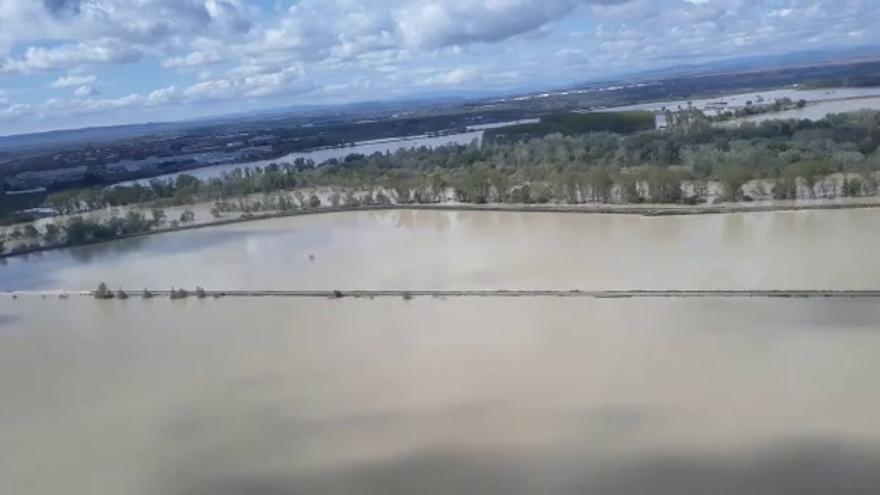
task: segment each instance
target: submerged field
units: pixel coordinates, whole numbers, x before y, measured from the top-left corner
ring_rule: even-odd
[[[88,495],[99,492],[132,494],[431,493],[729,493],[730,486],[751,494],[871,493],[880,481],[880,396],[873,392],[880,347],[880,317],[875,303],[852,300],[713,300],[453,299],[304,301],[275,299],[98,302],[83,298],[65,300],[0,297],[0,437],[0,476],[5,493]]]
[[[685,289],[877,289],[880,276],[875,247],[880,244],[880,209],[780,212],[672,217],[546,213],[402,210],[342,213],[268,220],[150,236],[13,258],[0,265],[0,290],[93,290],[102,280],[112,288],[167,290],[173,286],[214,290],[538,290]]]
[[[129,495],[336,494],[600,493],[609,495],[734,493],[773,494],[874,493],[880,484],[880,398],[873,380],[880,371],[880,306],[874,298],[797,299],[677,298],[593,299],[588,297],[307,299],[265,298],[93,300],[89,297],[54,298],[44,291],[94,289],[101,280],[115,287],[163,289],[203,286],[210,290],[377,289],[395,290],[596,289],[879,289],[880,267],[874,262],[880,237],[880,215],[876,209],[666,217],[458,211],[374,211],[276,219],[158,235],[9,259],[0,268],[0,297],[0,492],[36,495],[114,493]]]

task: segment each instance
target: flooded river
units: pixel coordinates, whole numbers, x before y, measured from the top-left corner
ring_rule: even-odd
[[[880,395],[874,387],[880,368],[880,305],[873,299],[736,299],[449,298],[308,300],[271,298],[97,301],[87,298],[0,294],[0,493],[38,495],[509,494],[696,495],[701,494],[816,495],[832,493],[874,494],[880,486]],[[128,287],[287,288],[879,288],[880,210],[852,210],[653,218],[614,215],[409,211],[363,212],[271,220],[155,236],[10,260],[0,267],[1,289],[93,288],[99,280]]]
[[[256,289],[292,290],[297,289],[462,289],[593,289],[876,289],[880,280],[880,263],[876,262],[876,246],[880,245],[880,210],[865,209],[667,217],[495,212],[390,211],[329,214],[271,220],[151,236],[12,259],[0,266],[0,290],[94,289],[102,280],[112,287],[163,289],[201,286],[213,290]]]
[[[641,300],[542,299],[288,300],[283,299],[106,301],[0,297],[0,438],[0,491],[12,494],[240,495],[313,494],[663,494],[784,494],[875,493],[880,481],[880,397],[874,386],[880,367],[880,313],[875,302],[860,300]]]
[[[340,160],[352,154],[360,154],[368,156],[378,153],[382,154],[425,147],[432,148],[453,144],[466,145],[482,140],[485,130],[512,125],[537,122],[539,119],[524,119],[520,120],[475,125],[467,128],[465,132],[440,135],[419,135],[362,141],[346,146],[324,148],[292,153],[279,158],[239,163],[229,163],[207,166],[182,172],[162,175],[153,178],[120,182],[118,185],[147,184],[153,179],[166,180],[173,179],[182,174],[191,175],[203,180],[219,177],[238,169],[265,167],[271,164],[293,163],[299,159],[310,161],[319,164],[332,159]]]
[[[880,108],[880,87],[860,87],[858,88],[838,88],[804,89],[787,88],[756,92],[737,93],[708,98],[703,98],[688,100],[672,100],[637,104],[610,108],[611,111],[641,110],[659,111],[664,110],[676,111],[689,108],[700,109],[712,115],[722,102],[725,109],[732,110],[743,108],[751,104],[768,104],[783,98],[788,98],[794,101],[805,100],[809,105],[803,109],[758,115],[751,118],[796,118],[819,119],[830,113],[851,111],[863,108]]]
[[[801,109],[795,109],[772,113],[768,113],[756,115],[734,120],[737,122],[747,121],[758,122],[775,119],[797,119],[818,120],[824,118],[827,114],[838,113],[853,112],[866,109],[871,110],[876,110],[880,109],[880,97],[869,97],[867,98],[859,98],[818,102],[808,105]]]

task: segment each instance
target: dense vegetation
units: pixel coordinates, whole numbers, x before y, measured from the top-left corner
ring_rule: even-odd
[[[290,211],[328,206],[356,207],[361,205],[427,203],[454,200],[466,203],[506,202],[511,203],[696,203],[715,200],[747,201],[755,197],[782,199],[877,195],[880,164],[880,112],[832,115],[818,121],[771,121],[734,127],[714,126],[697,111],[680,115],[673,129],[627,135],[602,132],[568,136],[557,134],[515,141],[499,141],[397,151],[391,154],[351,155],[343,160],[331,160],[319,166],[303,161],[235,171],[220,178],[203,181],[184,174],[171,181],[153,180],[146,185],[65,191],[51,194],[45,204],[66,215],[108,207],[144,203],[155,209],[149,219],[135,212],[99,222],[74,218],[46,233],[16,227],[6,238],[51,244],[91,242],[193,220],[193,213],[168,221],[162,208],[205,201],[213,204],[212,214]]]
[[[334,187],[344,190],[386,192],[398,203],[442,201],[448,193],[460,202],[544,202],[554,200],[567,203],[598,202],[698,202],[714,197],[707,184],[717,183],[723,200],[749,200],[745,185],[756,178],[770,185],[765,194],[781,199],[877,194],[876,172],[880,167],[880,112],[867,112],[833,115],[818,121],[773,121],[729,127],[713,126],[695,111],[672,130],[626,135],[601,132],[566,137],[558,134],[512,142],[493,142],[404,150],[392,154],[352,155],[343,160],[331,160],[319,166],[300,160],[292,164],[274,164],[262,169],[237,170],[223,177],[202,181],[186,174],[173,181],[151,181],[148,185],[67,191],[50,195],[46,204],[65,213],[154,201],[166,206],[203,201],[224,201],[248,195],[301,188]],[[835,173],[845,173],[839,177],[828,177]]]
[[[610,132],[624,134],[655,129],[655,117],[652,112],[644,111],[626,112],[556,113],[542,117],[538,123],[520,124],[487,130],[485,135],[487,140],[521,140],[527,138],[542,137],[553,134],[558,134],[569,136],[584,134],[592,132]]]

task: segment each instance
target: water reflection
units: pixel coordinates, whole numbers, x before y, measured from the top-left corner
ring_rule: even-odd
[[[146,240],[146,237],[135,237],[107,243],[96,244],[91,246],[75,247],[68,250],[70,257],[74,260],[81,263],[88,263],[96,259],[101,259],[108,255],[124,255],[142,248]]]
[[[309,301],[269,299],[98,302],[85,298],[62,301],[25,297],[17,301],[0,298],[0,337],[0,438],[0,478],[9,493],[85,495],[95,493],[153,494],[422,493],[782,494],[875,493],[880,484],[880,395],[873,393],[880,347],[880,316],[874,302],[862,300],[577,300],[573,299]]]
[[[4,314],[0,313],[0,332],[6,327],[12,326],[10,325],[18,319],[11,315]]]
[[[331,214],[268,220],[132,239],[112,243],[44,253],[40,258],[16,258],[0,268],[0,290],[23,289],[92,288],[101,281],[131,287],[201,286],[218,289],[712,289],[800,288],[807,289],[876,289],[880,271],[871,247],[880,244],[880,214],[875,209],[668,217],[499,212],[398,210]]]
[[[741,240],[744,236],[746,227],[745,222],[744,215],[736,214],[731,215],[724,215],[722,222],[722,242],[736,242]]]
[[[399,459],[391,459],[355,469],[301,477],[287,475],[265,476],[228,473],[202,477],[197,461],[188,471],[181,470],[169,493],[184,495],[223,495],[230,494],[279,495],[295,493],[328,494],[360,493],[365,494],[453,494],[458,493],[553,494],[573,494],[596,493],[611,495],[643,495],[647,493],[678,495],[731,494],[776,495],[824,495],[829,493],[872,494],[880,487],[880,453],[819,439],[812,441],[778,444],[730,456],[683,455],[679,453],[665,453],[618,463],[607,464],[587,459],[576,449],[557,455],[524,454],[520,452],[427,452]]]

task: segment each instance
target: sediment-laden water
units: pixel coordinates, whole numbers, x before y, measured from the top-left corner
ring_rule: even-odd
[[[754,213],[673,217],[543,213],[443,211],[383,211],[342,213],[261,221],[152,236],[10,259],[0,266],[0,290],[94,289],[102,280],[112,287],[164,289],[201,286],[213,290],[378,289],[405,290],[531,289],[582,290],[639,289],[877,289],[880,285],[880,263],[876,262],[880,236],[880,209]]]
[[[580,493],[631,494],[732,493],[775,494],[875,493],[880,481],[880,397],[873,382],[880,371],[880,313],[875,302],[860,300],[605,300],[553,298],[530,299],[300,300],[285,299],[108,301],[0,296],[0,485],[4,494],[239,494]]]
[[[295,298],[141,299],[98,301],[86,296],[59,297],[0,293],[0,493],[37,495],[380,494],[779,494],[876,493],[880,485],[880,398],[874,383],[880,371],[880,306],[876,299],[663,298],[595,299],[585,297],[306,299]],[[649,218],[617,215],[411,211],[364,212],[281,219],[147,237],[8,260],[0,269],[2,290],[92,289],[101,279],[115,286],[163,288],[201,285],[211,289],[729,289],[878,289],[880,212],[865,210]]]

